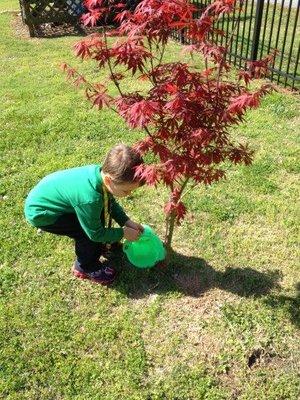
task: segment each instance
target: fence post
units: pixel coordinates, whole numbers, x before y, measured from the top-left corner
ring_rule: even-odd
[[[19,0],[20,7],[21,11],[21,15],[23,23],[27,24],[29,31],[30,37],[34,37],[35,35],[34,26],[30,18],[30,7],[28,1],[29,0]]]
[[[264,0],[257,0],[256,7],[255,22],[253,36],[253,40],[251,52],[251,61],[255,61],[257,58],[260,34],[262,19],[263,12]]]
[[[185,33],[183,28],[181,31],[180,29],[180,42],[183,46],[185,43]]]

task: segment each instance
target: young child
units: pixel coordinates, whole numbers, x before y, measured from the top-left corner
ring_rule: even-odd
[[[140,182],[134,179],[135,167],[144,162],[140,156],[131,148],[123,144],[119,144],[111,149],[107,155],[102,166],[98,165],[91,165],[63,170],[52,173],[41,180],[30,192],[25,203],[25,215],[28,222],[32,225],[44,231],[59,235],[65,235],[75,240],[75,252],[77,257],[72,270],[75,276],[82,279],[87,279],[102,284],[108,284],[114,281],[116,273],[114,269],[103,264],[99,261],[100,256],[104,254],[107,244],[119,242],[123,237],[130,241],[136,241],[143,230],[142,225],[132,221],[113,197],[125,197],[140,186]],[[111,228],[111,219],[115,220],[121,227],[117,228]]]

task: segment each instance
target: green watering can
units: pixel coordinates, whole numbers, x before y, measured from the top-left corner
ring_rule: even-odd
[[[161,240],[160,239],[151,228],[151,227],[147,225],[143,225],[144,230],[137,241],[131,241],[125,240],[123,246],[123,250],[126,255],[131,263],[135,266],[139,268],[149,268],[153,267],[156,263],[165,259],[166,253],[165,249]]]

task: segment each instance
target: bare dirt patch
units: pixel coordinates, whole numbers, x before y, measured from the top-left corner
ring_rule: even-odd
[[[16,13],[12,19],[11,24],[13,30],[18,38],[24,39],[28,39],[30,38],[29,31],[27,25],[23,23],[20,12],[17,15]]]
[[[144,321],[142,335],[149,365],[149,374],[147,379],[155,379],[164,374],[170,373],[177,365],[182,364],[192,367],[202,364],[211,363],[216,355],[220,352],[223,342],[222,337],[212,333],[209,327],[209,320],[219,314],[221,306],[235,297],[218,289],[212,289],[199,297],[185,296],[173,299],[169,299],[161,304],[160,309],[150,325],[147,317]],[[156,300],[150,297],[147,305]],[[144,307],[148,307],[144,300]]]

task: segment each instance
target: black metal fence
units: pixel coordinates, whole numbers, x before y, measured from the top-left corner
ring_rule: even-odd
[[[244,0],[242,9],[230,15],[223,15],[215,26],[225,32],[225,36],[217,35],[212,36],[212,40],[217,43],[223,45],[232,34],[233,36],[227,55],[228,61],[235,64],[238,68],[244,68],[247,61],[261,59],[277,48],[278,53],[272,66],[270,66],[270,79],[286,86],[299,90],[300,86],[299,56],[300,50],[300,33],[299,14],[300,0]],[[212,1],[208,0],[190,0],[197,6],[198,10],[195,14],[195,18],[200,17],[202,10]],[[175,38],[183,43],[187,43],[187,38],[184,31],[175,33]]]

